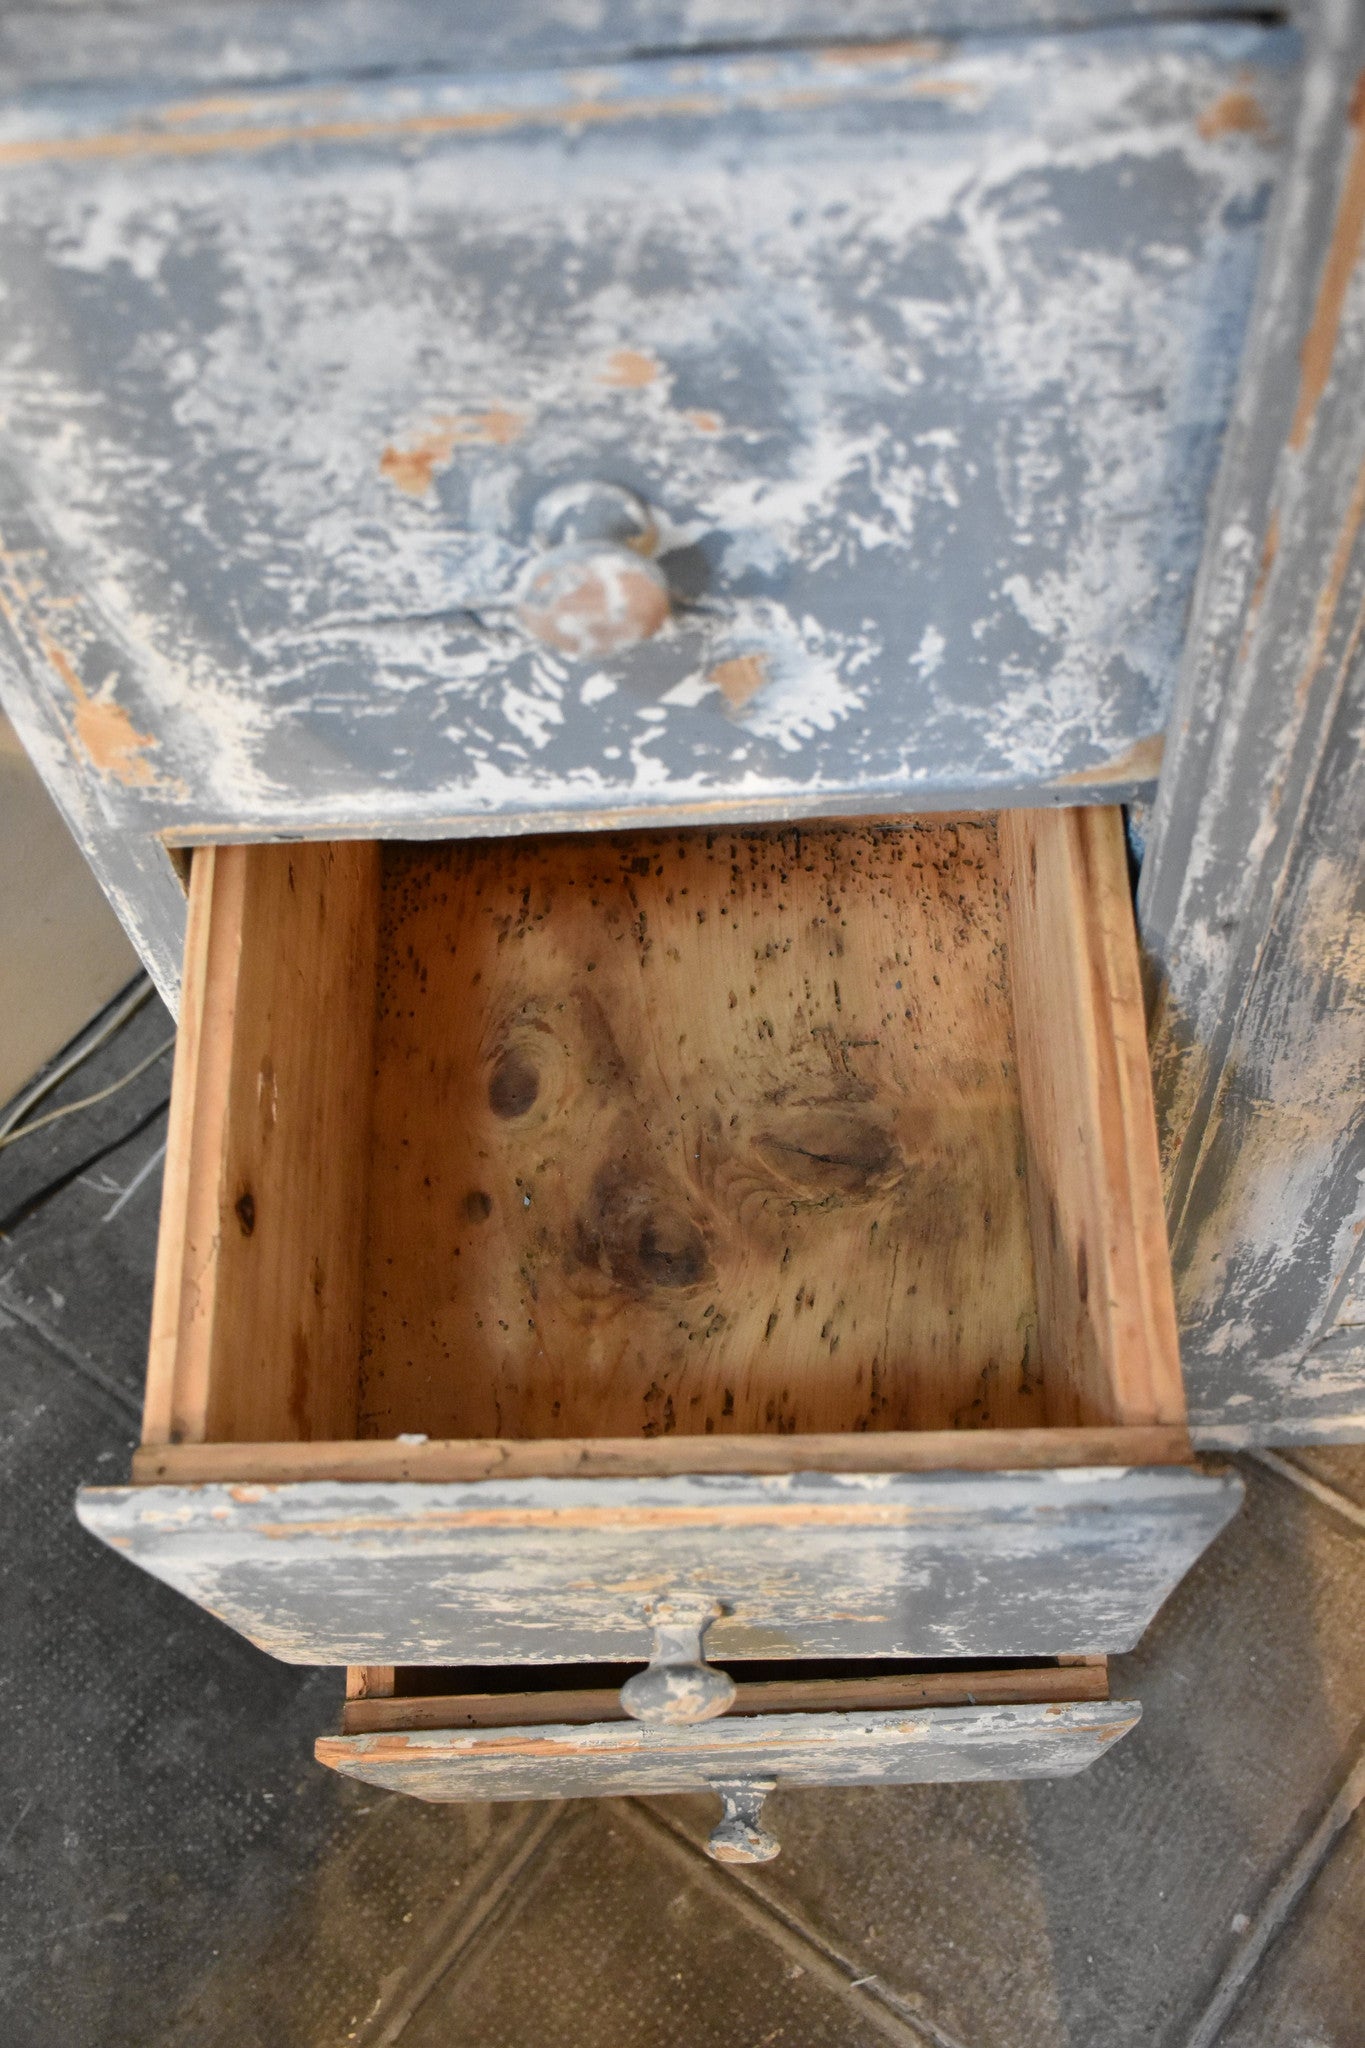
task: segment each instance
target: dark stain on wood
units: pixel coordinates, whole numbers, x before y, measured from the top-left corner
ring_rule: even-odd
[[[494,1114],[503,1119],[524,1117],[535,1104],[540,1088],[539,1076],[533,1063],[524,1051],[514,1048],[504,1053],[498,1061],[489,1083],[489,1102]]]
[[[602,1272],[619,1286],[643,1295],[653,1287],[676,1289],[698,1286],[713,1276],[703,1232],[687,1212],[682,1189],[637,1178],[626,1163],[611,1162],[597,1172],[587,1203],[575,1222],[572,1258],[581,1266]]]

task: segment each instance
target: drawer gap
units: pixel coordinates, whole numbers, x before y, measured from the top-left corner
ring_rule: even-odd
[[[738,1682],[730,1716],[796,1712],[890,1711],[952,1706],[1075,1702],[1109,1699],[1107,1660],[1101,1657],[1071,1660],[1007,1659],[962,1661],[870,1659],[730,1660],[721,1664]],[[521,1726],[628,1720],[619,1700],[619,1688],[644,1665],[615,1663],[508,1667],[396,1667],[389,1695],[349,1697],[342,1711],[342,1735],[425,1728]]]

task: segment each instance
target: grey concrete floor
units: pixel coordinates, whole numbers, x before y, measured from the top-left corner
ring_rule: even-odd
[[[0,1454],[3,1458],[3,1742],[0,1753],[0,2035],[9,2048],[379,2048],[543,2048],[560,2041],[600,2048],[834,2048],[889,2041],[927,2048],[1362,2048],[1365,2024],[1365,1447],[1244,1459],[1248,1506],[1113,1676],[1116,1694],[1143,1702],[1142,1726],[1089,1773],[1068,1783],[782,1793],[769,1802],[783,1856],[763,1870],[722,1871],[700,1853],[708,1803],[686,1800],[437,1808],[349,1784],[313,1765],[310,1744],[338,1715],[341,1676],[279,1666],[85,1537],[70,1511],[78,1482],[122,1479],[136,1434],[170,1064],[163,1057],[126,1090],[0,1154]],[[170,1028],[153,1003],[53,1099],[74,1099],[127,1072]]]

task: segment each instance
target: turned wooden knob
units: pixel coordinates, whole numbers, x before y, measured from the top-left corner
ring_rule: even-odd
[[[706,1843],[707,1853],[715,1860],[726,1863],[751,1864],[770,1862],[780,1853],[780,1843],[759,1824],[765,1798],[774,1787],[774,1780],[745,1780],[712,1783],[722,1802],[722,1816]]]
[[[654,1645],[649,1668],[626,1682],[620,1690],[620,1704],[632,1718],[651,1725],[676,1726],[703,1722],[724,1713],[735,1699],[735,1683],[726,1673],[705,1663],[701,1641],[708,1624],[722,1611],[716,1606],[685,1613],[662,1603],[649,1612],[654,1628]]]
[[[615,543],[645,557],[653,556],[659,538],[655,519],[644,500],[624,486],[593,479],[564,484],[544,494],[535,504],[531,527],[537,544],[545,549],[590,542]]]
[[[625,487],[592,479],[560,486],[538,500],[532,519],[534,538],[547,552],[530,566],[523,580],[516,612],[523,626],[542,642],[575,659],[613,655],[654,636],[668,620],[672,600],[665,574],[649,559],[659,539],[654,518],[645,502]]]
[[[670,615],[670,592],[662,570],[624,545],[606,542],[584,542],[557,547],[532,567],[522,586],[516,612],[523,626],[540,641],[575,660],[617,654],[656,635]]]

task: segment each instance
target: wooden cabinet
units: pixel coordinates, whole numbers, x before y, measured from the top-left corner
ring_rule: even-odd
[[[146,1424],[132,1485],[83,1495],[86,1526],[280,1656],[433,1670],[475,1655],[531,1681],[570,1658],[642,1660],[690,1630],[696,1671],[775,1657],[1036,1658],[1125,1647],[1237,1504],[1237,1481],[1193,1466],[1177,1346],[1118,813],[986,808],[1146,801],[1173,735],[1144,887],[1194,1426],[1203,1444],[1359,1431],[1359,1231],[1348,873],[1360,687],[1349,592],[1360,544],[1360,326],[1346,292],[1359,217],[1356,16],[1176,23],[1093,0],[1052,36],[1053,5],[881,0],[849,30],[821,0],[715,9],[655,0],[450,9],[329,10],[327,37],[286,4],[230,49],[195,8],[139,24],[91,13],[68,53],[11,25],[3,55],[31,100],[0,109],[0,264],[10,316],[0,357],[0,694],[163,989],[177,989],[185,865],[196,848]],[[638,638],[582,663],[535,595],[554,502],[607,488],[643,506],[652,558],[633,567]],[[448,1785],[471,1783],[451,1731],[390,1724],[344,1740],[413,1740]],[[615,1722],[602,1755],[659,1760],[658,1734]],[[1283,1171],[1309,1123],[1332,1142],[1313,1172]],[[1085,1704],[994,1699],[1016,1717]]]

